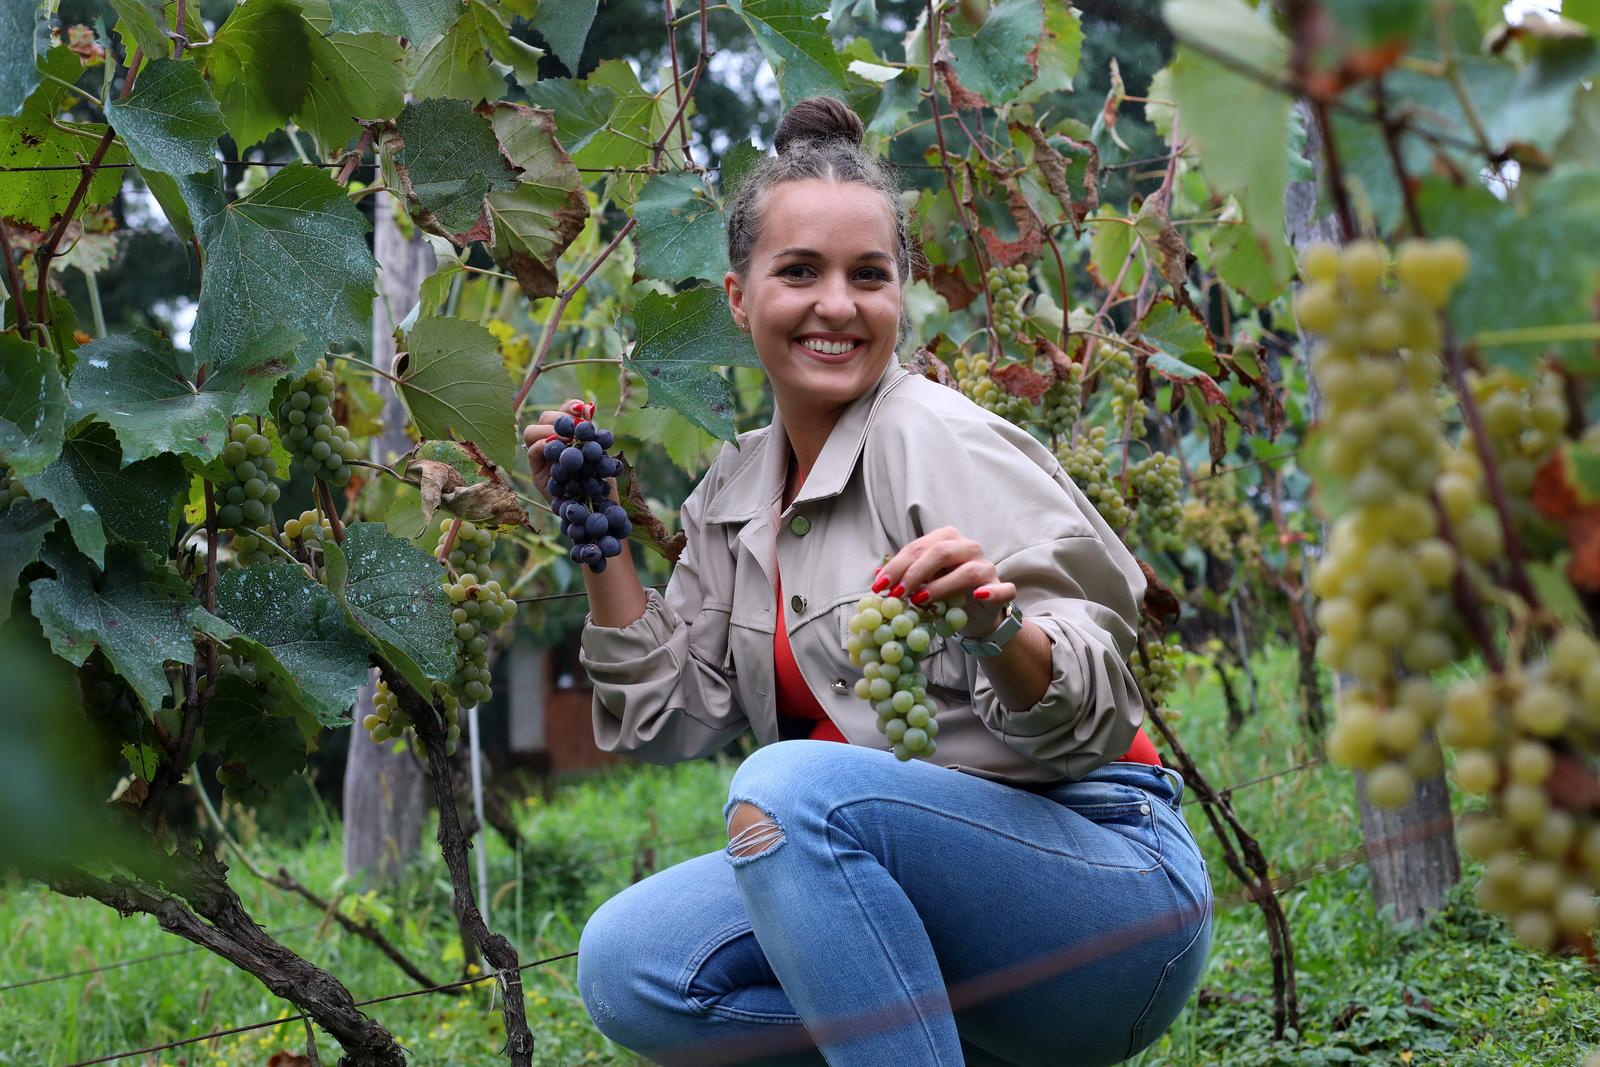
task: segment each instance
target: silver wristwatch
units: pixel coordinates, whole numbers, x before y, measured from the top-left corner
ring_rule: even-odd
[[[1023,617],[1014,602],[1009,607],[1008,613],[995,630],[986,638],[981,640],[963,637],[959,641],[959,646],[968,654],[978,657],[992,657],[1000,654],[1004,645],[1023,628]]]

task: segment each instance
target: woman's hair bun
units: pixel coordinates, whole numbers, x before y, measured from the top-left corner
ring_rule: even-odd
[[[777,154],[782,155],[793,146],[804,142],[821,143],[837,140],[847,142],[853,146],[860,146],[865,130],[862,119],[841,100],[827,96],[813,96],[798,101],[782,118],[775,133],[774,144]]]

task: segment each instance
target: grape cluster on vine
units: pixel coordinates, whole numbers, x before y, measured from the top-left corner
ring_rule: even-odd
[[[492,674],[486,660],[490,636],[516,614],[516,603],[507,597],[497,579],[480,582],[478,575],[468,572],[447,583],[446,592],[453,605],[451,618],[455,628],[457,668],[452,687],[463,705],[470,707],[484,703],[490,698]]]
[[[354,469],[348,464],[362,456],[361,447],[351,440],[348,428],[338,424],[331,410],[337,381],[325,358],[291,384],[288,395],[278,409],[278,422],[285,445],[307,473],[335,487],[342,487],[349,482]]]
[[[1040,425],[1056,441],[1064,441],[1069,439],[1080,416],[1083,386],[1085,373],[1083,364],[1072,360],[1065,375],[1056,375],[1041,401]]]
[[[1548,371],[1529,381],[1506,367],[1497,367],[1484,374],[1471,374],[1469,386],[1477,402],[1516,531],[1536,549],[1554,545],[1560,532],[1536,510],[1530,497],[1538,471],[1561,443],[1568,420],[1568,407],[1560,377]]]
[[[861,598],[849,623],[851,633],[844,646],[854,665],[862,667],[864,676],[854,686],[856,696],[871,703],[877,715],[877,728],[887,739],[897,760],[931,756],[937,750],[938,709],[927,693],[928,679],[918,665],[932,651],[934,635],[949,637],[968,624],[965,609],[938,600],[919,608],[898,597],[869,594]]]
[[[1180,463],[1176,457],[1166,453],[1155,452],[1132,464],[1128,471],[1128,484],[1137,504],[1138,513],[1163,541],[1176,534],[1183,517],[1182,497],[1183,477]]]
[[[959,391],[981,407],[1018,425],[1024,424],[1030,416],[1033,405],[1023,398],[1010,394],[990,375],[991,363],[987,356],[980,354],[970,356],[963,354],[955,358],[951,367]]]
[[[591,420],[577,420],[563,413],[554,423],[555,435],[546,442],[544,455],[554,466],[547,486],[553,512],[561,521],[562,533],[572,541],[569,557],[598,574],[606,570],[607,560],[620,554],[633,525],[625,510],[614,498],[608,480],[622,471],[622,461],[605,453],[614,445],[614,435],[608,430],[597,428]]]
[[[1181,650],[1173,639],[1163,640],[1141,640],[1141,646],[1129,660],[1134,676],[1142,691],[1155,707],[1162,708],[1176,688],[1180,675]]]
[[[1184,501],[1176,538],[1181,545],[1193,545],[1217,559],[1231,559],[1241,567],[1250,565],[1261,557],[1260,520],[1255,510],[1241,502],[1235,475],[1199,480],[1192,485],[1190,498]]]
[[[373,700],[374,711],[365,717],[362,724],[373,741],[380,744],[390,741],[406,741],[419,759],[426,760],[426,755],[416,735],[414,725],[385,681],[381,680],[375,686]],[[455,695],[443,687],[437,687],[436,698],[444,710],[444,728],[447,754],[453,755],[458,746],[461,733],[459,718],[460,705]]]
[[[1122,343],[1104,342],[1096,345],[1096,352],[1104,351],[1098,362],[1095,376],[1100,382],[1108,385],[1111,391],[1111,412],[1114,423],[1120,427],[1127,425],[1138,426],[1147,415],[1147,406],[1140,397],[1137,381],[1137,372],[1132,350]]]
[[[1023,332],[1026,322],[1023,303],[1030,293],[1027,266],[1019,263],[1008,267],[992,266],[985,272],[985,283],[990,295],[995,333],[1002,341],[1010,339]]]
[[[270,441],[258,430],[255,420],[247,417],[235,421],[229,429],[229,439],[220,456],[228,477],[216,483],[218,502],[217,521],[221,527],[231,529],[245,528],[246,532],[267,520],[271,506],[280,498],[281,490],[275,480],[278,475],[276,462],[270,454]]]
[[[0,510],[4,510],[14,501],[27,498],[29,494],[19,478],[14,475],[10,467],[0,463]]]
[[[1127,526],[1133,515],[1112,472],[1107,454],[1107,435],[1104,426],[1092,426],[1080,435],[1076,442],[1059,446],[1056,454],[1072,480],[1086,496],[1109,525],[1119,530]]]

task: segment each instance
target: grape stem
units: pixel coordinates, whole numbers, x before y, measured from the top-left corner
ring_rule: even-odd
[[[325,482],[319,478],[314,480],[315,492],[319,508],[332,526],[335,543],[342,544],[345,538],[344,526],[339,515],[332,496],[331,491]]]
[[[454,568],[449,565],[449,557],[453,549],[463,522],[460,517],[456,517],[449,528],[437,551],[437,557],[454,576]]]

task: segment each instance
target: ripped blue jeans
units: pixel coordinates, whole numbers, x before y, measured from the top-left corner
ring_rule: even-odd
[[[725,813],[742,830],[727,848],[675,865],[624,890],[596,911],[582,933],[578,962],[579,989],[595,1025],[612,1040],[660,1064],[700,1067],[728,1064],[930,1067],[1112,1064],[1150,1045],[1176,1019],[1199,980],[1210,942],[1212,900],[1207,870],[1179,809],[1183,781],[1173,770],[1114,762],[1079,780],[1025,790],[917,761],[901,763],[884,751],[826,741],[794,740],[759,748],[736,772]]]

